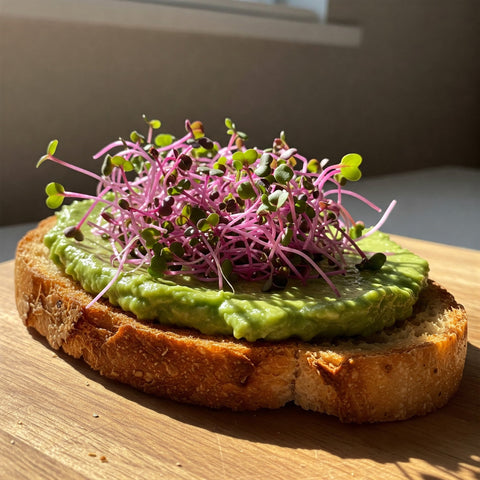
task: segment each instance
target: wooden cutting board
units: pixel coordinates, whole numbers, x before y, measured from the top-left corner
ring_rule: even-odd
[[[459,392],[444,409],[427,416],[403,422],[369,425],[343,425],[334,418],[305,411],[293,406],[273,411],[264,410],[253,413],[234,413],[184,405],[146,395],[102,377],[81,362],[52,350],[42,337],[24,327],[15,309],[13,293],[13,261],[0,264],[0,363],[0,479],[211,479],[262,480],[291,479],[302,480],[325,479],[480,479],[480,252],[398,237],[398,241],[430,261],[432,277],[447,287],[466,308],[469,315],[469,348],[464,376]]]

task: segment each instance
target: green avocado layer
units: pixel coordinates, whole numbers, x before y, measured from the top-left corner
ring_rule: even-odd
[[[256,282],[235,283],[235,293],[217,290],[216,283],[205,283],[188,277],[176,276],[154,279],[143,268],[133,272],[125,271],[105,295],[111,303],[135,314],[141,320],[157,320],[163,324],[192,327],[206,334],[232,335],[252,342],[259,339],[279,340],[295,337],[308,341],[315,337],[356,336],[367,336],[409,316],[428,275],[428,263],[395,243],[385,233],[377,232],[359,242],[364,252],[385,252],[388,259],[379,272],[359,271],[354,267],[361,259],[353,256],[348,259],[350,267],[347,275],[331,277],[341,294],[338,299],[323,280],[310,281],[306,285],[292,279],[285,290],[277,292],[261,292],[262,285]],[[116,273],[116,268],[110,264],[111,251],[108,242],[90,232],[86,226],[81,229],[86,238],[80,243],[63,235],[64,228],[77,224],[91,203],[83,201],[64,207],[57,215],[57,225],[45,236],[45,243],[50,250],[52,260],[89,292],[95,294],[101,291]]]

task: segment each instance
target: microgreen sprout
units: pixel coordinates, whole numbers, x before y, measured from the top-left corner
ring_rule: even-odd
[[[179,138],[167,133],[155,133],[161,126],[160,120],[144,118],[148,131],[146,136],[134,130],[128,138],[112,142],[93,157],[103,161],[98,175],[55,158],[58,141],[52,141],[37,166],[48,160],[58,163],[95,178],[98,182],[97,195],[88,195],[66,191],[62,185],[52,182],[46,186],[47,204],[52,209],[60,207],[66,197],[92,200],[92,204],[80,222],[65,231],[65,236],[83,241],[82,226],[86,222],[93,233],[109,241],[113,252],[112,261],[118,268],[116,276],[94,301],[109,288],[121,273],[124,266],[145,267],[153,277],[183,275],[218,284],[218,289],[233,288],[236,280],[260,281],[259,290],[268,291],[284,289],[292,277],[305,281],[322,278],[338,296],[333,278],[337,275],[345,275],[347,270],[346,254],[360,255],[359,270],[379,270],[387,258],[381,252],[368,257],[356,242],[380,227],[394,206],[393,201],[377,225],[368,231],[361,222],[355,222],[342,203],[342,195],[354,196],[376,210],[381,210],[363,197],[343,187],[347,182],[361,179],[361,156],[353,153],[344,156],[339,163],[330,165],[327,160],[307,159],[288,145],[283,131],[269,149],[246,148],[247,135],[239,130],[230,118],[225,120],[229,140],[226,146],[207,138],[202,122],[185,122],[186,133]],[[99,207],[100,215],[93,216],[94,207]]]

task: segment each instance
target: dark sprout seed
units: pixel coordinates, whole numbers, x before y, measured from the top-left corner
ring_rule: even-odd
[[[128,201],[122,198],[122,199],[119,200],[118,204],[120,207],[121,208],[125,210],[129,210],[130,209],[130,205],[129,205]]]
[[[207,150],[211,150],[214,146],[214,143],[210,139],[206,137],[203,137],[198,139],[198,143],[204,148]]]
[[[184,236],[187,237],[193,236],[196,232],[196,229],[192,226],[190,226],[186,228],[184,232]]]
[[[175,184],[176,180],[177,180],[177,176],[176,172],[173,172],[167,177],[166,182],[167,185],[171,185]]]
[[[189,242],[189,243],[191,247],[196,247],[200,242],[201,241],[199,237],[193,237]]]
[[[67,238],[74,238],[76,234],[77,230],[76,226],[70,226],[72,227],[67,227],[64,231],[64,236]]]
[[[218,191],[211,192],[209,196],[210,200],[214,201],[218,199],[220,195]]]
[[[157,209],[158,214],[161,216],[165,217],[171,215],[173,210],[172,210],[171,206],[167,205],[163,205]]]
[[[155,160],[158,159],[159,155],[159,153],[157,149],[156,148],[152,146],[148,151],[150,157]]]
[[[173,196],[166,196],[163,201],[162,203],[164,206],[168,206],[172,207],[175,202],[175,200]]]
[[[111,224],[115,223],[115,219],[111,213],[105,211],[101,213],[102,218],[107,222]]]
[[[190,169],[193,163],[191,157],[185,154],[181,154],[180,156],[180,160],[178,164],[178,168],[181,170],[186,171]]]
[[[80,242],[84,240],[84,236],[82,232],[80,230],[76,229],[74,237],[74,239]]]
[[[226,204],[226,210],[228,213],[232,213],[236,211],[237,209],[237,204],[235,200],[233,199],[229,199]]]

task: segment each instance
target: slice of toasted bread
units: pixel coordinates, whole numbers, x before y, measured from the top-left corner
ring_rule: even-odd
[[[458,388],[462,375],[467,346],[467,324],[465,311],[447,291],[431,281],[423,291],[411,318],[367,339],[344,339],[331,342],[308,343],[294,340],[273,343],[260,341],[251,343],[228,337],[207,336],[190,329],[168,327],[139,320],[102,300],[87,310],[86,306],[92,298],[50,260],[48,250],[43,243],[44,235],[56,221],[51,216],[25,236],[18,245],[15,266],[15,279],[17,308],[25,324],[46,337],[51,346],[77,358],[82,357],[91,367],[107,377],[129,384],[146,392],[180,401],[216,408],[225,407],[235,410],[252,410],[260,408],[277,408],[291,401],[304,408],[337,416],[344,422],[369,422],[399,420],[427,413],[444,405]]]

